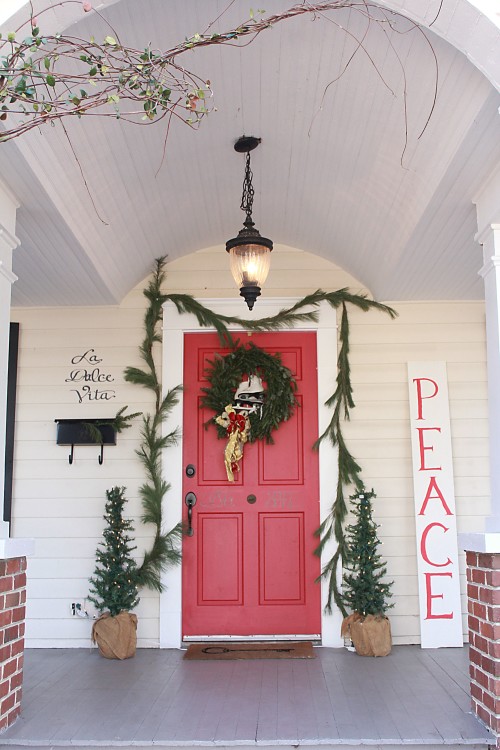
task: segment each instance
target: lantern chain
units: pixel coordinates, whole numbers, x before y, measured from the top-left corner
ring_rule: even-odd
[[[246,152],[245,174],[243,184],[243,189],[240,209],[246,212],[246,220],[245,224],[249,223],[253,225],[252,215],[254,192],[252,181],[253,174],[250,165],[250,152]]]

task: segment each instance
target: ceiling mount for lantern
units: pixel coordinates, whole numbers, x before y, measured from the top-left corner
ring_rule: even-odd
[[[242,136],[234,143],[234,149],[239,153],[245,153],[249,152],[253,150],[261,143],[261,139],[253,136]]]
[[[252,217],[254,190],[252,182],[253,175],[250,166],[250,152],[260,144],[261,139],[253,136],[241,136],[234,145],[235,151],[246,154],[243,189],[240,207],[246,214],[244,225],[236,237],[226,241],[226,250],[230,255],[230,266],[233,277],[250,310],[252,310],[256,299],[261,293],[261,288],[267,277],[270,265],[270,253],[273,248],[273,242],[269,239],[262,237],[255,227]]]

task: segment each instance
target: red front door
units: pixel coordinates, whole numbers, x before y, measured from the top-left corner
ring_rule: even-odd
[[[224,464],[225,441],[217,438],[215,426],[205,429],[204,424],[213,414],[199,408],[202,387],[206,385],[204,371],[217,352],[224,352],[215,333],[185,334],[183,455],[185,468],[193,465],[196,473],[191,478],[184,472],[183,500],[190,491],[197,496],[192,512],[193,536],[183,538],[183,637],[214,635],[313,635],[321,633],[320,588],[315,581],[320,572],[319,559],[312,553],[318,542],[314,534],[319,524],[319,492],[318,455],[311,448],[318,434],[318,415],[316,337],[314,333],[286,332],[253,334],[250,341],[272,353],[278,352],[297,380],[299,407],[290,421],[281,424],[274,434],[275,444],[267,445],[262,441],[245,445],[241,467],[233,483],[228,482]],[[249,338],[244,333],[239,335],[242,344]],[[184,519],[187,524],[187,508],[184,502]]]

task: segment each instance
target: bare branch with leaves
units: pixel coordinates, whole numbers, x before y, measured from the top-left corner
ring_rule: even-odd
[[[194,49],[217,45],[245,46],[253,42],[260,33],[288,19],[305,15],[329,20],[354,39],[356,47],[339,77],[344,74],[353,57],[361,51],[366,55],[386,86],[390,89],[365,44],[366,32],[358,37],[335,21],[335,11],[350,9],[380,27],[386,32],[399,30],[391,19],[404,18],[399,13],[380,12],[380,8],[366,0],[330,0],[321,3],[302,2],[280,13],[265,16],[265,11],[252,12],[247,20],[223,33],[212,32],[213,22],[203,34],[197,33],[165,51],[153,50],[150,45],[137,49],[122,44],[116,31],[108,24],[111,33],[99,41],[92,37],[88,40],[64,34],[44,35],[34,15],[29,20],[30,34],[23,37],[18,29],[0,40],[0,120],[7,123],[0,134],[0,142],[13,139],[34,128],[68,117],[99,116],[125,120],[137,124],[147,124],[167,118],[167,135],[173,116],[193,128],[197,128],[205,116],[214,109],[212,84],[179,63],[181,57]],[[412,23],[401,34],[412,30],[425,36],[425,31],[417,24]],[[83,11],[92,11],[91,3],[86,0],[82,5]],[[70,4],[76,0],[61,0],[56,6]],[[39,17],[43,15],[52,5],[40,12]]]

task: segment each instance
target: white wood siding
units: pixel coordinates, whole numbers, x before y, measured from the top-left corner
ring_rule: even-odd
[[[344,429],[348,445],[361,465],[366,486],[376,490],[376,519],[381,525],[379,531],[383,544],[381,551],[387,560],[389,577],[394,580],[395,606],[390,612],[394,641],[398,643],[419,643],[418,590],[416,576],[415,530],[406,361],[438,360],[447,362],[458,531],[482,531],[485,515],[489,514],[489,489],[486,362],[484,308],[481,303],[432,302],[394,303],[399,316],[393,322],[386,316],[375,313],[366,314],[356,310],[350,311],[352,380],[356,407]],[[464,556],[461,552],[461,591],[465,592]],[[464,614],[464,634],[468,633]],[[466,612],[465,593],[462,611]]]
[[[104,448],[104,465],[97,465],[98,446],[76,446],[73,466],[68,463],[69,448],[56,445],[56,418],[112,417],[120,407],[128,404],[130,411],[151,411],[149,392],[123,381],[123,367],[139,364],[137,349],[142,339],[143,281],[117,307],[13,309],[12,319],[21,323],[13,502],[13,536],[36,538],[36,552],[28,567],[27,646],[88,646],[91,622],[70,616],[70,602],[86,598],[89,578],[93,571],[95,549],[102,532],[105,491],[116,484],[127,487],[128,511],[136,530],[138,559],[151,540],[152,530],[141,525],[138,487],[143,480],[142,469],[134,453],[139,437],[139,424],[118,436],[118,445]],[[406,364],[407,360],[442,360],[447,361],[459,532],[481,530],[489,508],[488,446],[484,311],[483,303],[394,302],[400,316],[394,321],[379,312],[362,313],[351,308],[351,357],[355,407],[345,431],[349,447],[362,466],[366,485],[377,491],[376,514],[394,588],[396,606],[390,613],[395,643],[417,643],[419,634],[408,399]],[[273,251],[272,268],[264,293],[270,296],[301,296],[320,287],[328,291],[347,286],[358,293],[361,284],[322,257],[280,246]],[[219,248],[209,248],[168,265],[167,290],[191,293],[199,297],[233,297],[236,293],[229,271],[226,253]],[[116,398],[109,402],[78,403],[72,384],[64,382],[72,368],[71,358],[91,347],[102,360],[101,370],[112,375]],[[157,646],[159,639],[159,600],[156,594],[142,590],[139,608],[138,646]]]

